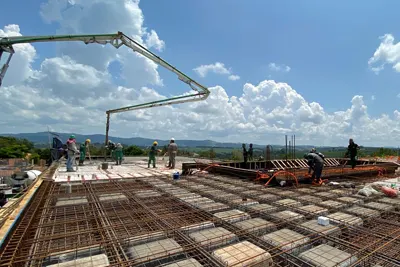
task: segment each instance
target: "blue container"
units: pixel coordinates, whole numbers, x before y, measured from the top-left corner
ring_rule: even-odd
[[[173,178],[174,180],[178,180],[180,176],[179,173],[180,172],[177,172],[173,173]]]

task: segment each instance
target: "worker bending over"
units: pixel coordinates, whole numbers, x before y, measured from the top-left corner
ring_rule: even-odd
[[[123,150],[123,146],[119,143],[118,142],[115,148],[115,151],[116,165],[120,165],[122,164]]]
[[[354,139],[349,139],[349,143],[347,153],[350,158],[350,162],[352,167],[352,169],[354,169],[357,163],[357,155],[359,148],[358,144],[357,144],[352,140]]]
[[[321,157],[324,161],[325,160],[325,156],[321,153],[316,151],[315,147],[314,149],[313,147],[310,152],[310,153],[314,153]]]
[[[75,161],[75,154],[79,154],[79,150],[77,149],[75,135],[71,135],[67,141],[67,156],[68,154],[67,163],[67,172],[74,172],[73,165]]]
[[[313,171],[313,173],[311,178],[313,179],[313,183],[321,185],[322,184],[322,180],[321,178],[324,165],[324,161],[322,157],[315,153],[308,153],[304,155],[304,158],[307,159],[307,163],[309,167],[308,173],[310,174],[312,169]]]
[[[83,166],[83,164],[86,158],[86,154],[89,150],[89,146],[91,141],[90,139],[86,139],[85,143],[82,143],[80,146],[80,153],[79,166]]]
[[[152,147],[150,148],[148,164],[148,168],[150,168],[150,165],[152,161],[153,163],[153,168],[156,168],[156,154],[157,152],[161,152],[161,150],[157,149],[158,142],[156,141],[154,141]]]
[[[175,143],[175,139],[173,138],[171,138],[170,143],[168,146],[169,163],[168,168],[173,169],[175,169],[175,160],[178,148],[177,144]]]

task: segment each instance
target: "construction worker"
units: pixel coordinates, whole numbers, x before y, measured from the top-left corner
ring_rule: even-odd
[[[318,150],[314,149],[316,148],[312,148],[310,152],[310,153],[314,153],[318,155],[324,160],[325,160],[325,156],[321,153],[316,151]]]
[[[312,169],[313,171],[313,173],[311,177],[313,180],[313,184],[317,184],[321,185],[322,184],[322,180],[321,178],[324,165],[324,161],[322,158],[322,157],[315,153],[308,153],[304,155],[304,157],[307,161],[307,163],[309,167],[308,174],[312,173],[311,172]]]
[[[108,149],[112,160],[116,160],[114,153],[115,148],[115,144],[110,140],[109,140],[106,147]]]
[[[254,144],[250,143],[248,153],[248,157],[249,161],[252,161],[253,159],[253,145]]]
[[[75,135],[71,135],[67,141],[67,156],[68,154],[67,163],[67,172],[74,172],[73,165],[75,161],[75,154],[78,154],[79,152],[79,151],[76,146],[76,142]]]
[[[242,150],[244,162],[246,165],[248,158],[248,153],[246,147],[246,145],[244,144],[242,144],[242,148],[243,152]]]
[[[120,165],[122,164],[123,150],[123,146],[119,143],[118,142],[115,148],[115,153],[116,165]]]
[[[350,157],[350,161],[352,168],[353,169],[354,169],[357,163],[357,156],[358,150],[361,148],[352,140],[354,139],[349,139],[349,143],[347,151],[348,156]]]
[[[161,150],[157,149],[158,142],[156,141],[154,141],[152,147],[150,148],[148,164],[148,168],[150,168],[150,165],[152,161],[153,163],[153,168],[156,168],[156,159],[155,157],[157,152],[161,152]]]
[[[177,153],[178,147],[176,143],[174,138],[171,138],[170,141],[170,145],[169,143],[168,147],[169,163],[168,168],[173,169],[175,169],[175,160]]]
[[[86,153],[87,153],[89,149],[89,145],[91,141],[90,139],[86,139],[85,143],[82,143],[80,146],[80,153],[79,166],[83,166],[83,164],[86,158]]]

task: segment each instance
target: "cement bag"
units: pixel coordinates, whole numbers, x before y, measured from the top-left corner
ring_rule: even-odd
[[[369,184],[368,186],[366,186],[358,191],[358,194],[364,196],[368,197],[374,194],[378,194],[379,192],[371,187]]]
[[[382,189],[381,189],[384,194],[389,197],[397,197],[398,195],[398,190],[394,189],[384,186],[383,185]]]

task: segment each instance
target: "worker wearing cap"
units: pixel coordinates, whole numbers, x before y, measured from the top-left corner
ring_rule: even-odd
[[[73,166],[75,159],[75,154],[78,154],[79,152],[79,151],[76,146],[76,142],[75,135],[71,135],[67,141],[67,153],[68,157],[67,162],[67,172],[74,172]]]
[[[317,152],[316,148],[312,148],[310,151],[310,153],[314,153],[321,157],[324,161],[325,159],[325,155],[319,152]]]
[[[175,143],[175,139],[173,138],[171,138],[170,143],[168,147],[169,163],[168,167],[172,169],[175,169],[175,160],[178,148],[177,144]]]
[[[85,162],[86,154],[87,153],[89,149],[89,145],[91,141],[90,139],[86,139],[85,143],[82,143],[80,146],[80,153],[79,166],[83,166],[84,160]]]
[[[152,163],[153,161],[153,168],[156,168],[156,153],[160,151],[160,150],[157,149],[158,142],[156,141],[154,141],[153,144],[150,149],[149,156],[148,164],[148,168],[150,168],[151,161]]]
[[[115,149],[115,153],[116,165],[120,165],[122,164],[123,150],[123,146],[119,143],[118,142]]]
[[[324,165],[324,161],[322,157],[315,153],[306,153],[304,156],[304,157],[307,161],[308,167],[309,165],[309,170],[308,172],[310,175],[311,171],[312,169],[313,171],[312,177],[314,185],[315,184],[322,184],[322,180],[321,178]]]

